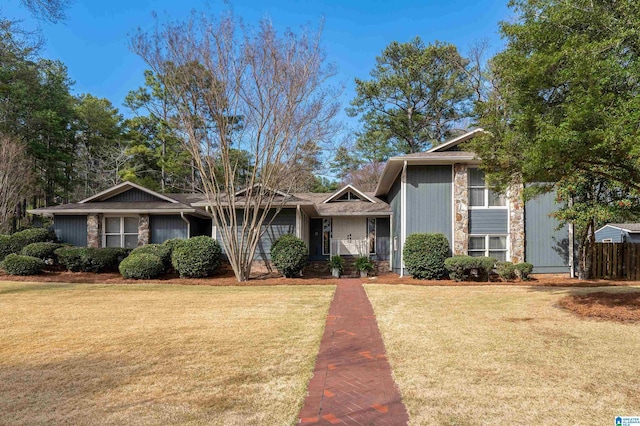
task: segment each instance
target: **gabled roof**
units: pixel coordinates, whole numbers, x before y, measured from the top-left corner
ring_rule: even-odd
[[[448,165],[457,163],[472,164],[480,164],[480,160],[473,152],[465,151],[450,151],[448,150],[462,143],[471,139],[485,130],[478,128],[462,135],[424,152],[392,157],[387,162],[378,183],[375,192],[375,197],[384,196],[388,193],[397,177],[401,172],[405,163],[413,165]]]
[[[322,203],[328,203],[336,200],[346,193],[349,192],[355,193],[358,198],[363,198],[367,200],[372,203],[377,203],[374,199],[368,196],[363,192],[359,190],[350,184],[349,184],[334,193],[323,201]]]
[[[94,201],[104,201],[117,195],[125,192],[134,188],[147,193],[159,199],[172,203],[178,203],[178,201],[165,195],[128,181],[125,181],[90,197],[80,201],[78,204],[83,204]]]
[[[597,232],[601,230],[606,227],[610,227],[626,231],[630,233],[640,233],[640,223],[611,223],[605,225],[594,232]]]

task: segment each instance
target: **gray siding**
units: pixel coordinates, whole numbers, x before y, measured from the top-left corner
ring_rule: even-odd
[[[390,248],[390,222],[389,218],[376,218],[376,254],[372,257],[376,260],[389,260]]]
[[[59,240],[64,243],[72,244],[76,246],[87,246],[87,216],[63,216],[55,215],[53,228]]]
[[[150,215],[150,230],[151,234],[150,241],[152,243],[162,243],[167,240],[177,238],[185,239],[188,238],[188,229],[187,225],[183,220],[180,215]]]
[[[623,236],[628,235],[626,231],[608,226],[606,226],[599,230],[595,233],[595,241],[600,242],[604,239],[611,239],[615,243],[623,242]]]
[[[508,209],[473,209],[469,211],[469,234],[508,234]]]
[[[452,247],[452,165],[439,165],[437,166],[409,166],[407,171],[406,236],[415,233],[442,233],[447,237]]]
[[[534,265],[534,273],[568,273],[569,251],[568,231],[566,226],[556,231],[558,224],[557,220],[548,215],[560,208],[555,202],[555,193],[548,193],[541,195],[535,199],[527,201],[525,207],[525,224],[526,240],[525,253],[526,261]]]
[[[137,188],[133,188],[109,198],[104,201],[115,202],[125,202],[148,201],[165,201]]]
[[[265,230],[259,242],[254,256],[254,260],[270,261],[270,254],[271,246],[276,239],[285,234],[295,234],[296,218],[296,213],[295,209],[282,209],[275,217],[273,221]],[[217,236],[218,241],[222,244],[223,237],[222,232],[218,231]],[[238,223],[242,224],[242,211],[237,212]]]
[[[393,251],[392,268],[397,272],[401,268],[400,251],[400,245],[401,237],[400,233],[401,229],[401,195],[400,191],[401,185],[401,177],[399,175],[391,188],[387,198],[392,210],[392,220],[391,227],[393,236],[390,242],[391,248]],[[394,247],[394,241],[396,242]]]

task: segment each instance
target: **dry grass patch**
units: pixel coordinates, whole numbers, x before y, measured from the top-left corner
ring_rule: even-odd
[[[640,292],[619,293],[599,292],[569,295],[561,298],[558,302],[559,306],[569,310],[580,316],[594,318],[624,322],[628,321],[633,322],[640,321]]]
[[[0,424],[210,424],[239,425],[294,424],[312,372],[333,288],[329,286],[262,287],[258,288],[142,285],[25,284],[0,282]]]
[[[616,415],[636,415],[640,406],[640,368],[637,361],[640,350],[640,325],[597,321],[586,321],[557,307],[557,300],[569,293],[588,293],[594,289],[562,289],[519,287],[431,287],[367,285],[366,289],[375,311],[395,377],[410,415],[411,425],[496,424],[507,423],[549,425],[566,422],[583,425],[612,424]],[[637,292],[637,288],[618,288],[600,289],[615,293]]]

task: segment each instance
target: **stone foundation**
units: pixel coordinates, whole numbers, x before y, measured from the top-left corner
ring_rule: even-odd
[[[453,255],[466,255],[468,251],[468,223],[469,219],[468,208],[468,170],[466,164],[454,164],[454,178],[453,182],[454,188],[454,218],[453,241]]]
[[[147,214],[140,214],[138,224],[138,241],[137,246],[141,246],[149,244],[150,240],[149,216],[148,214]]]
[[[525,215],[524,202],[522,197],[523,187],[521,184],[511,186],[509,193],[509,243],[510,261],[514,263],[525,262]]]
[[[99,248],[102,244],[102,214],[91,214],[87,216],[87,247]]]

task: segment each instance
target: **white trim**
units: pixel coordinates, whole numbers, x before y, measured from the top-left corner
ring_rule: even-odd
[[[478,128],[457,137],[434,147],[426,151],[427,153],[438,152],[444,150],[457,145],[469,139],[473,138],[476,134],[485,132],[483,128]]]
[[[451,241],[452,245],[451,250],[452,255],[455,255],[456,239],[455,240],[456,217],[456,211],[457,205],[456,207],[455,187],[456,183],[455,178],[455,164],[451,164],[451,174],[452,178],[451,183],[451,195],[452,199],[451,204],[451,221],[452,219],[451,228]]]
[[[400,277],[404,277],[404,265],[403,250],[406,239],[406,203],[407,205],[406,195],[407,161],[404,161],[402,174],[401,175],[401,230],[400,253]]]
[[[601,242],[604,243],[613,243],[613,239],[611,238],[605,238],[604,240],[603,238]]]
[[[162,199],[171,203],[179,203],[178,201],[149,189],[131,182],[126,181],[121,183],[83,200],[78,203],[83,204],[91,201],[101,199],[105,195],[113,194],[111,196],[106,198],[107,199],[125,192],[131,189],[137,189],[147,193],[156,197]],[[123,190],[123,188],[127,188]]]
[[[44,214],[63,215],[94,214],[120,215],[125,214],[170,214],[191,213],[205,216],[204,214],[193,209],[184,209],[180,210],[176,209],[108,209],[101,210],[75,209],[62,210],[64,209],[48,210],[43,209],[32,214]]]
[[[483,187],[477,186],[471,186],[469,169],[479,169],[479,166],[473,166],[467,165],[467,174],[468,210],[509,210],[509,203],[508,192],[500,195],[504,195],[505,205],[503,206],[489,206],[489,192],[492,191],[485,181]],[[470,193],[471,189],[480,189],[480,188],[484,189],[484,206],[472,206]]]
[[[369,226],[369,220],[372,219],[374,220],[374,240],[373,247],[374,251],[372,252],[369,251],[369,247],[367,247],[368,253],[366,253],[370,256],[373,255],[377,255],[377,237],[378,233],[377,226],[377,218],[375,217],[367,217],[365,221],[365,225],[366,237],[368,241],[370,241]]]
[[[191,236],[190,229],[190,221],[186,218],[185,217],[183,212],[180,212],[180,216],[182,219],[187,225],[187,238],[188,240]]]
[[[389,270],[393,272],[393,265],[394,249],[393,218],[393,214],[392,212],[389,218],[389,230],[390,240],[389,261]]]
[[[129,235],[135,235],[139,237],[139,226],[140,216],[128,215],[117,215],[107,214],[102,216],[102,231],[101,233],[102,247],[107,247],[106,241],[108,236],[120,235],[120,247],[125,248],[125,236]],[[107,234],[106,225],[106,218],[120,218],[120,233],[111,233]],[[124,228],[124,218],[133,218],[137,219],[136,233],[125,233]]]
[[[212,233],[211,237],[212,239],[217,241],[217,227],[216,225],[212,223]]]
[[[627,232],[628,233],[640,233],[640,231],[638,230],[630,230],[622,227],[611,225],[613,224],[607,224],[603,226],[595,231],[594,233],[596,233],[607,227],[609,227]]]
[[[498,234],[492,233],[494,234],[468,234],[468,240],[473,237],[485,237],[485,244],[484,255],[489,256],[489,251],[496,251],[505,252],[505,257],[506,261],[510,261],[510,234]],[[491,250],[489,247],[489,237],[506,237],[506,245],[505,243],[506,248],[505,250],[499,249],[495,249]],[[467,251],[467,256],[471,251],[478,252],[480,250],[470,250],[468,246]]]
[[[321,203],[323,204],[328,203],[342,195],[347,191],[351,191],[364,198],[372,203],[376,203],[376,201],[361,191],[354,187],[350,183],[339,190],[335,192]]]
[[[296,237],[302,239],[301,222],[302,222],[301,215],[301,210],[299,204],[296,209]]]

